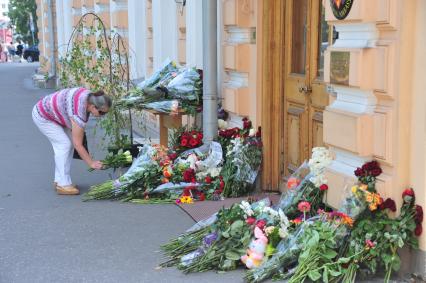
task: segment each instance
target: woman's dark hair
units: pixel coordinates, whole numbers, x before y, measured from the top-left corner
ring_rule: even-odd
[[[100,90],[95,92],[90,93],[88,97],[88,101],[98,109],[101,109],[105,107],[110,108],[112,104],[112,100],[111,97],[105,94],[104,91]]]

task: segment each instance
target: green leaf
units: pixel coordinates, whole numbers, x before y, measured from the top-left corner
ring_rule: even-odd
[[[231,250],[225,252],[225,257],[230,260],[235,260],[235,261],[240,259],[240,255],[237,253]]]
[[[329,272],[330,275],[334,277],[340,276],[341,274],[341,272],[336,270],[330,269]]]
[[[337,263],[342,264],[348,263],[350,260],[350,258],[349,258],[342,257],[338,259]]]
[[[316,281],[317,281],[321,278],[321,274],[318,271],[314,270],[315,271],[310,271],[308,272],[308,276],[311,280],[315,282]]]
[[[328,270],[327,266],[325,266],[323,274],[323,281],[324,283],[328,283],[329,282],[328,275]]]
[[[335,250],[327,249],[323,255],[324,257],[328,259],[332,259],[336,257],[337,256],[337,252],[333,251]]]

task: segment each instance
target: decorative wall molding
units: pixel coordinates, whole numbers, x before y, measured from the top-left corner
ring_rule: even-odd
[[[333,26],[335,26],[336,30],[339,34],[339,37],[333,45],[333,47],[340,48],[366,48],[375,47],[379,36],[379,32],[375,23],[350,23],[352,24],[344,23],[341,24],[337,23]]]
[[[363,90],[355,88],[333,85],[333,89],[336,94],[337,99],[332,102],[333,103],[326,108],[340,110],[354,113],[359,114],[365,113],[366,114],[373,114],[377,103],[377,99],[372,90]]]
[[[99,13],[108,12],[110,10],[110,6],[107,4],[95,4],[95,5],[94,9],[95,13]]]

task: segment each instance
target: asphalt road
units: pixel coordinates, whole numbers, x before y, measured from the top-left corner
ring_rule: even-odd
[[[38,65],[22,63],[4,64],[0,65],[0,260],[0,283],[31,282],[127,282],[242,282],[243,270],[223,274],[209,273],[185,275],[173,268],[157,270],[155,268],[161,260],[159,245],[182,232],[194,223],[183,211],[173,205],[136,205],[110,201],[82,202],[80,196],[58,196],[52,186],[54,170],[53,153],[50,143],[38,130],[32,121],[31,112],[33,106],[39,98],[53,91],[33,87],[31,76]],[[87,172],[87,166],[81,161],[74,161],[72,167],[73,182],[78,184],[83,193],[92,184],[100,183],[108,178],[107,172]],[[93,137],[92,120],[89,129],[89,148],[93,153],[98,151],[95,145],[99,138]],[[102,153],[97,153],[95,158],[102,159]]]

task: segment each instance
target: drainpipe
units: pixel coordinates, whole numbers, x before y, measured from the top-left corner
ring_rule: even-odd
[[[203,0],[202,6],[203,26],[203,122],[204,142],[209,143],[217,136],[218,127],[217,114],[217,0]]]
[[[53,18],[53,8],[52,8],[54,0],[47,0],[48,14],[48,27],[50,36],[49,40],[50,52],[51,50],[50,59],[51,64],[50,68],[49,77],[55,79],[56,77],[56,68],[55,47],[55,39],[53,25],[54,25]]]

